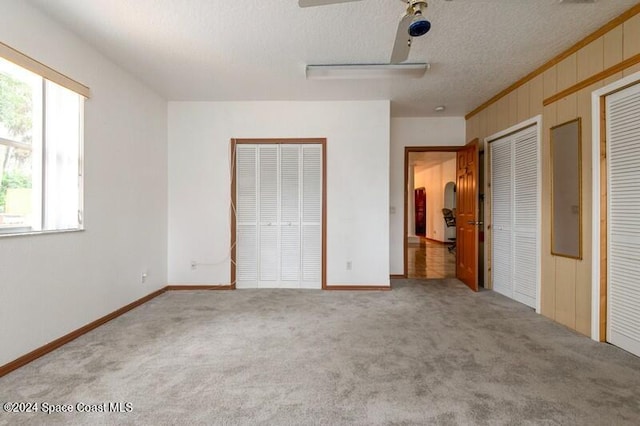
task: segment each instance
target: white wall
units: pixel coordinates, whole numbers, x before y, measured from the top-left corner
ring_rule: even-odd
[[[166,285],[166,217],[167,189],[166,102],[71,33],[22,1],[0,0],[0,40],[30,56],[89,86],[93,94],[85,107],[85,232],[0,238],[0,366]],[[141,274],[145,269],[149,275],[146,284],[141,284]]]
[[[403,219],[404,211],[404,148],[408,146],[460,146],[465,144],[466,125],[463,117],[445,117],[441,118],[391,118],[390,183],[390,202],[391,212],[389,224],[390,228],[390,274],[395,275],[403,274],[403,235],[404,223]]]
[[[450,238],[456,238],[456,228],[452,227],[448,228],[442,215],[442,208],[446,207],[445,202],[446,199],[445,190],[447,183],[452,182],[455,184],[457,179],[457,158],[455,155],[452,159],[447,161],[442,164],[442,181],[441,185],[443,205],[437,213],[439,213],[441,217],[440,219],[443,226],[443,232],[444,236],[443,241],[448,242]],[[456,195],[454,192],[453,199],[455,200]]]
[[[390,105],[388,101],[363,102],[169,102],[169,237],[168,248],[170,284],[230,284],[230,230],[229,219],[230,191],[229,154],[231,138],[296,138],[327,137],[327,285],[389,285],[389,215],[389,163]],[[194,271],[191,267],[191,260],[200,264]],[[352,261],[352,270],[346,270],[346,261]]]

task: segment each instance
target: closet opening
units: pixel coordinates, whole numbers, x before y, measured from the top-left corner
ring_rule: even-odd
[[[326,289],[326,139],[231,139],[232,174],[231,185],[231,279],[236,288],[293,288]]]
[[[541,117],[539,116],[485,139],[487,157],[487,190],[488,194],[487,213],[489,244],[485,245],[485,257],[490,261],[485,273],[489,280],[491,289],[506,296],[540,311],[541,259]]]
[[[640,289],[637,278],[640,267],[640,217],[637,213],[640,207],[640,125],[640,73],[635,73],[592,93],[593,119],[593,191],[592,304],[592,339],[599,341],[606,341],[640,357]]]

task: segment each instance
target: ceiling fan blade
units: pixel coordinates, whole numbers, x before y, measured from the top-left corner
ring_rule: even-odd
[[[334,4],[345,3],[349,2],[362,1],[360,0],[299,0],[298,2],[300,7],[304,8],[305,7],[310,7],[327,5]]]
[[[413,18],[411,14],[406,14],[401,19],[399,23],[392,53],[390,63],[395,64],[403,62],[408,59],[412,38],[409,34],[409,27]]]

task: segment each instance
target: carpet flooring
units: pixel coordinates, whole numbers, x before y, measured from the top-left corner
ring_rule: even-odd
[[[534,313],[530,308],[490,291],[472,293],[456,280],[396,280],[392,292],[358,292],[298,290],[247,290],[208,292],[168,292],[22,368],[0,378],[0,402],[15,401],[73,405],[74,413],[0,413],[0,424],[150,424],[380,425],[384,424],[491,425],[504,424],[637,425],[640,419],[640,359],[611,345],[596,343]],[[117,413],[77,413],[77,403],[98,404],[107,402],[128,402]]]

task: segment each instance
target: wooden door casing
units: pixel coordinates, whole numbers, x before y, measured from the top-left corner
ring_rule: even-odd
[[[478,141],[477,139],[457,152],[457,187],[456,220],[456,250],[457,254],[456,265],[456,274],[458,278],[474,291],[478,291],[478,191],[478,176],[479,164]]]

